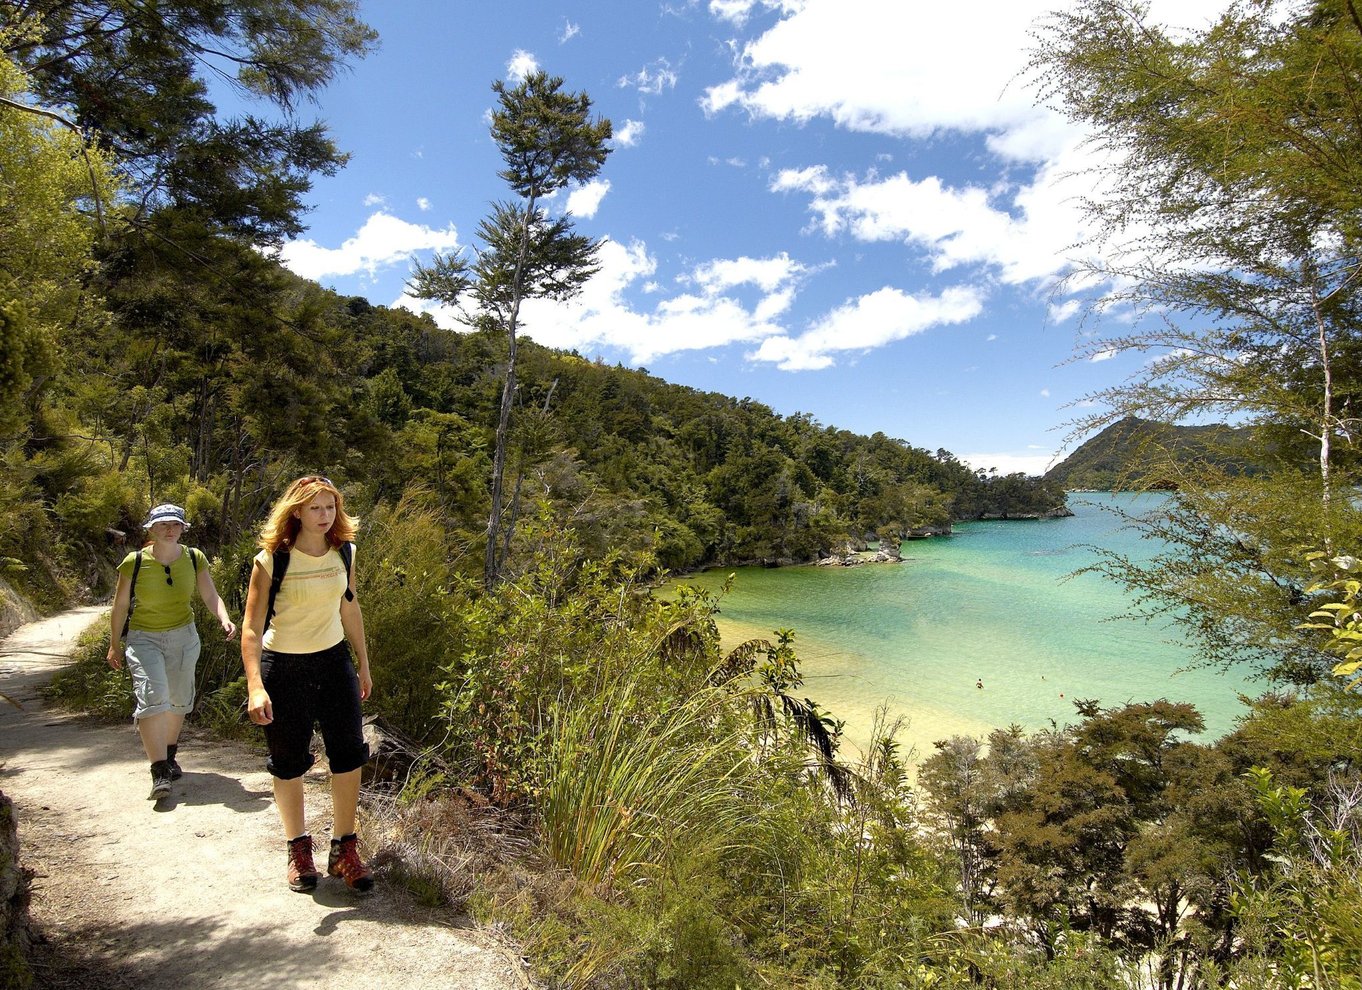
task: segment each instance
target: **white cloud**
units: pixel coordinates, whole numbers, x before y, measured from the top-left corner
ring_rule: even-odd
[[[1003,281],[1011,285],[1051,279],[1066,269],[1066,252],[1083,223],[1078,208],[1051,179],[1050,170],[1042,168],[1035,183],[1016,189],[986,189],[979,186],[947,186],[935,175],[917,181],[904,172],[882,177],[872,172],[863,179],[852,176],[833,177],[823,165],[779,171],[769,185],[773,191],[806,193],[816,227],[829,237],[848,235],[860,241],[900,241],[923,250],[935,271],[942,272],[964,265],[989,265],[997,268]]]
[[[363,200],[363,205],[367,207],[378,205],[384,205],[386,201],[385,197],[379,194],[373,193],[368,193]]]
[[[994,0],[976,6],[967,24],[952,5],[900,0],[710,0],[713,15],[740,26],[757,6],[781,11],[782,18],[768,30],[742,45],[737,76],[708,90],[705,105],[716,109],[738,103],[754,115],[800,122],[824,115],[850,129],[919,137],[943,130],[995,133],[995,152],[1035,160],[1046,158],[1068,142],[1067,128],[1048,112],[1034,107],[1032,95],[1017,74],[1025,60],[1028,32],[1057,5],[1051,0]],[[1222,11],[1224,0],[1155,0],[1153,18],[1177,25],[1203,26]]]
[[[613,140],[619,147],[631,147],[636,145],[642,137],[646,128],[644,122],[627,119],[613,134]]]
[[[516,83],[520,82],[539,69],[538,61],[533,54],[524,50],[517,49],[513,54],[506,67],[507,76],[512,81]]]
[[[380,211],[371,215],[357,233],[338,248],[323,247],[309,238],[289,242],[280,249],[279,256],[284,265],[300,276],[311,279],[319,279],[329,276],[352,275],[362,271],[372,273],[381,268],[404,262],[416,251],[451,251],[458,247],[458,234],[453,224],[442,230],[409,223]]]
[[[803,283],[819,271],[782,253],[771,257],[716,259],[699,264],[679,280],[683,290],[651,303],[651,309],[638,304],[644,298],[658,296],[657,263],[641,242],[625,245],[606,238],[599,257],[600,271],[587,283],[579,296],[565,303],[533,298],[523,302],[521,326],[526,335],[547,346],[580,351],[624,352],[632,364],[643,365],[665,355],[743,344],[759,345],[745,357],[751,361],[776,363],[781,370],[807,370],[830,366],[842,352],[867,350],[935,327],[964,322],[982,309],[983,294],[973,288],[950,288],[937,295],[909,295],[890,286],[855,299],[825,315],[808,331],[795,335],[784,322]],[[418,312],[431,312],[442,326],[458,327],[452,311],[404,297],[396,302]]]
[[[611,187],[610,181],[596,179],[574,189],[567,198],[567,209],[573,216],[588,218],[595,216],[601,202]]]
[[[1112,349],[1106,349],[1098,352],[1092,355],[1089,360],[1093,363],[1097,363],[1112,359],[1116,356],[1116,350]]]
[[[417,198],[416,202],[419,209],[423,211],[429,211],[431,208],[431,201],[426,197],[422,196]]]
[[[571,40],[580,33],[580,25],[569,21],[565,21],[564,28],[559,37],[559,43],[562,44]]]
[[[757,5],[757,0],[709,0],[709,12],[719,19],[729,21],[739,26],[744,24],[750,15],[752,8]]]
[[[1082,308],[1082,302],[1077,299],[1069,299],[1059,303],[1051,303],[1048,308],[1049,319],[1055,323],[1065,322],[1077,314]]]
[[[781,370],[815,370],[833,365],[839,352],[868,350],[917,334],[934,327],[965,322],[982,312],[983,294],[974,287],[951,287],[934,296],[927,294],[911,295],[892,287],[885,287],[851,301],[822,317],[813,328],[796,337],[781,335],[765,340],[749,358],[776,363]]]
[[[766,293],[771,293],[807,272],[805,267],[791,259],[784,251],[776,257],[763,259],[745,257],[729,260],[716,260],[702,264],[695,269],[693,279],[709,296],[747,284],[756,286]]]
[[[738,76],[708,90],[704,103],[712,112],[737,103],[753,115],[801,122],[823,115],[850,129],[907,136],[926,136],[940,129],[1008,131],[1036,124],[1046,115],[1011,77],[1021,62],[1018,47],[1033,19],[1049,6],[1041,0],[992,3],[966,27],[951,5],[905,2],[901,0],[811,0],[784,8],[787,16],[743,46]],[[748,13],[751,4],[732,3],[714,11],[734,21]],[[961,46],[969,45],[970,58],[962,57]]]
[[[1039,393],[1041,397],[1047,398],[1052,394],[1048,388],[1042,388]]]
[[[1031,475],[1043,475],[1056,461],[1056,454],[1022,454],[1007,452],[1003,453],[977,453],[957,454],[957,459],[976,471],[996,468],[998,473],[1004,475],[1020,472]],[[1027,449],[1037,449],[1033,444]]]
[[[674,89],[678,81],[678,75],[666,58],[659,58],[632,75],[620,77],[617,84],[621,88],[632,87],[644,94],[657,95],[665,90]]]
[[[579,297],[564,304],[534,299],[525,302],[522,312],[525,334],[547,346],[585,351],[604,350],[624,352],[636,366],[668,354],[717,348],[736,343],[752,343],[786,332],[778,319],[788,308],[798,285],[810,270],[785,255],[763,259],[743,258],[711,261],[696,267],[684,280],[693,289],[659,299],[646,310],[628,297],[636,289],[640,296],[656,295],[656,263],[642,243],[622,244],[606,239],[600,257],[601,271],[590,280]]]
[[[998,340],[998,334],[990,333],[986,338],[986,342],[992,342]]]
[[[899,241],[922,250],[936,273],[972,264],[992,267],[1006,284],[1047,286],[1069,270],[1074,247],[1086,235],[1079,199],[1096,191],[1084,172],[1096,162],[1082,132],[1054,112],[1035,105],[1035,94],[1023,73],[1029,31],[1056,6],[1053,0],[987,0],[965,26],[952,6],[900,0],[710,0],[712,16],[741,28],[758,9],[779,11],[779,21],[736,45],[735,75],[708,88],[700,102],[709,115],[736,108],[754,117],[801,123],[824,117],[844,128],[904,138],[926,138],[948,133],[981,138],[990,165],[1007,169],[977,184],[906,170],[893,174],[836,175],[817,163],[781,171],[771,180],[771,190],[807,194],[815,226],[828,236],[870,241]],[[1151,0],[1153,19],[1176,26],[1203,27],[1222,11],[1224,0]],[[1077,311],[1066,302],[1052,310],[1056,319],[1067,319]],[[1093,287],[1073,283],[1073,292]]]

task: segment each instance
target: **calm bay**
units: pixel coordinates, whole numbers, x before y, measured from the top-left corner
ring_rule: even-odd
[[[726,648],[784,627],[792,629],[806,682],[802,692],[845,721],[847,742],[864,746],[878,705],[907,720],[900,738],[923,758],[932,752],[931,741],[955,734],[981,735],[1014,723],[1030,730],[1075,721],[1074,699],[1097,699],[1104,707],[1163,698],[1194,703],[1207,722],[1206,742],[1228,731],[1243,710],[1238,694],[1258,695],[1264,687],[1241,671],[1224,672],[1195,666],[1196,656],[1177,628],[1118,617],[1130,609],[1124,589],[1096,574],[1070,575],[1095,560],[1093,544],[1145,560],[1154,550],[1108,508],[1136,513],[1156,510],[1162,495],[1071,494],[1071,519],[959,523],[954,536],[904,543],[904,563],[857,566],[717,569],[682,580],[715,591],[733,573],[732,590],[722,599],[719,626]]]

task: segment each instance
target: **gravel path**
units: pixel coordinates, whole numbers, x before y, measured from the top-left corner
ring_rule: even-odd
[[[23,704],[22,712],[0,699],[0,787],[16,804],[24,866],[34,870],[32,916],[46,940],[35,959],[38,986],[87,990],[132,987],[145,989],[363,986],[367,990],[508,990],[530,987],[513,955],[486,934],[420,906],[404,891],[379,882],[373,893],[360,896],[327,876],[312,895],[293,894],[284,883],[284,847],[262,757],[248,748],[185,733],[178,758],[185,772],[169,798],[154,804],[146,799],[151,778],[133,727],[110,726],[45,708],[39,690],[68,656],[79,633],[106,611],[86,607],[22,627],[0,644],[0,692]],[[314,771],[309,777],[310,827],[318,840],[323,866],[328,829],[324,776]]]

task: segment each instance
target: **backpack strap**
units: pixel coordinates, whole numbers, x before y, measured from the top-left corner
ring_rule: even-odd
[[[262,634],[267,631],[274,616],[276,599],[291,559],[290,549],[281,546],[272,552],[272,575],[268,598],[267,612]]]
[[[136,584],[142,563],[143,549],[139,548],[135,553],[133,572],[131,577],[128,609],[120,636],[125,640],[129,629],[131,616],[135,607],[136,595]]]
[[[186,547],[185,549],[192,563],[196,578],[200,567],[200,558],[203,556],[202,551],[191,547]],[[204,560],[206,563],[206,556]]]
[[[354,593],[351,587],[351,576],[354,547],[353,543],[345,542],[337,549],[345,566],[347,586],[344,596],[347,601],[353,601],[355,597]]]

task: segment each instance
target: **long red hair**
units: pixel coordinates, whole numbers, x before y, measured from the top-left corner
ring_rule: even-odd
[[[301,521],[295,514],[308,504],[320,493],[329,492],[334,496],[336,504],[336,517],[326,536],[330,546],[338,548],[344,543],[353,541],[357,532],[359,519],[345,512],[343,495],[330,479],[317,475],[308,475],[293,481],[272,508],[261,533],[259,546],[270,554],[282,547],[291,548],[301,527]]]

